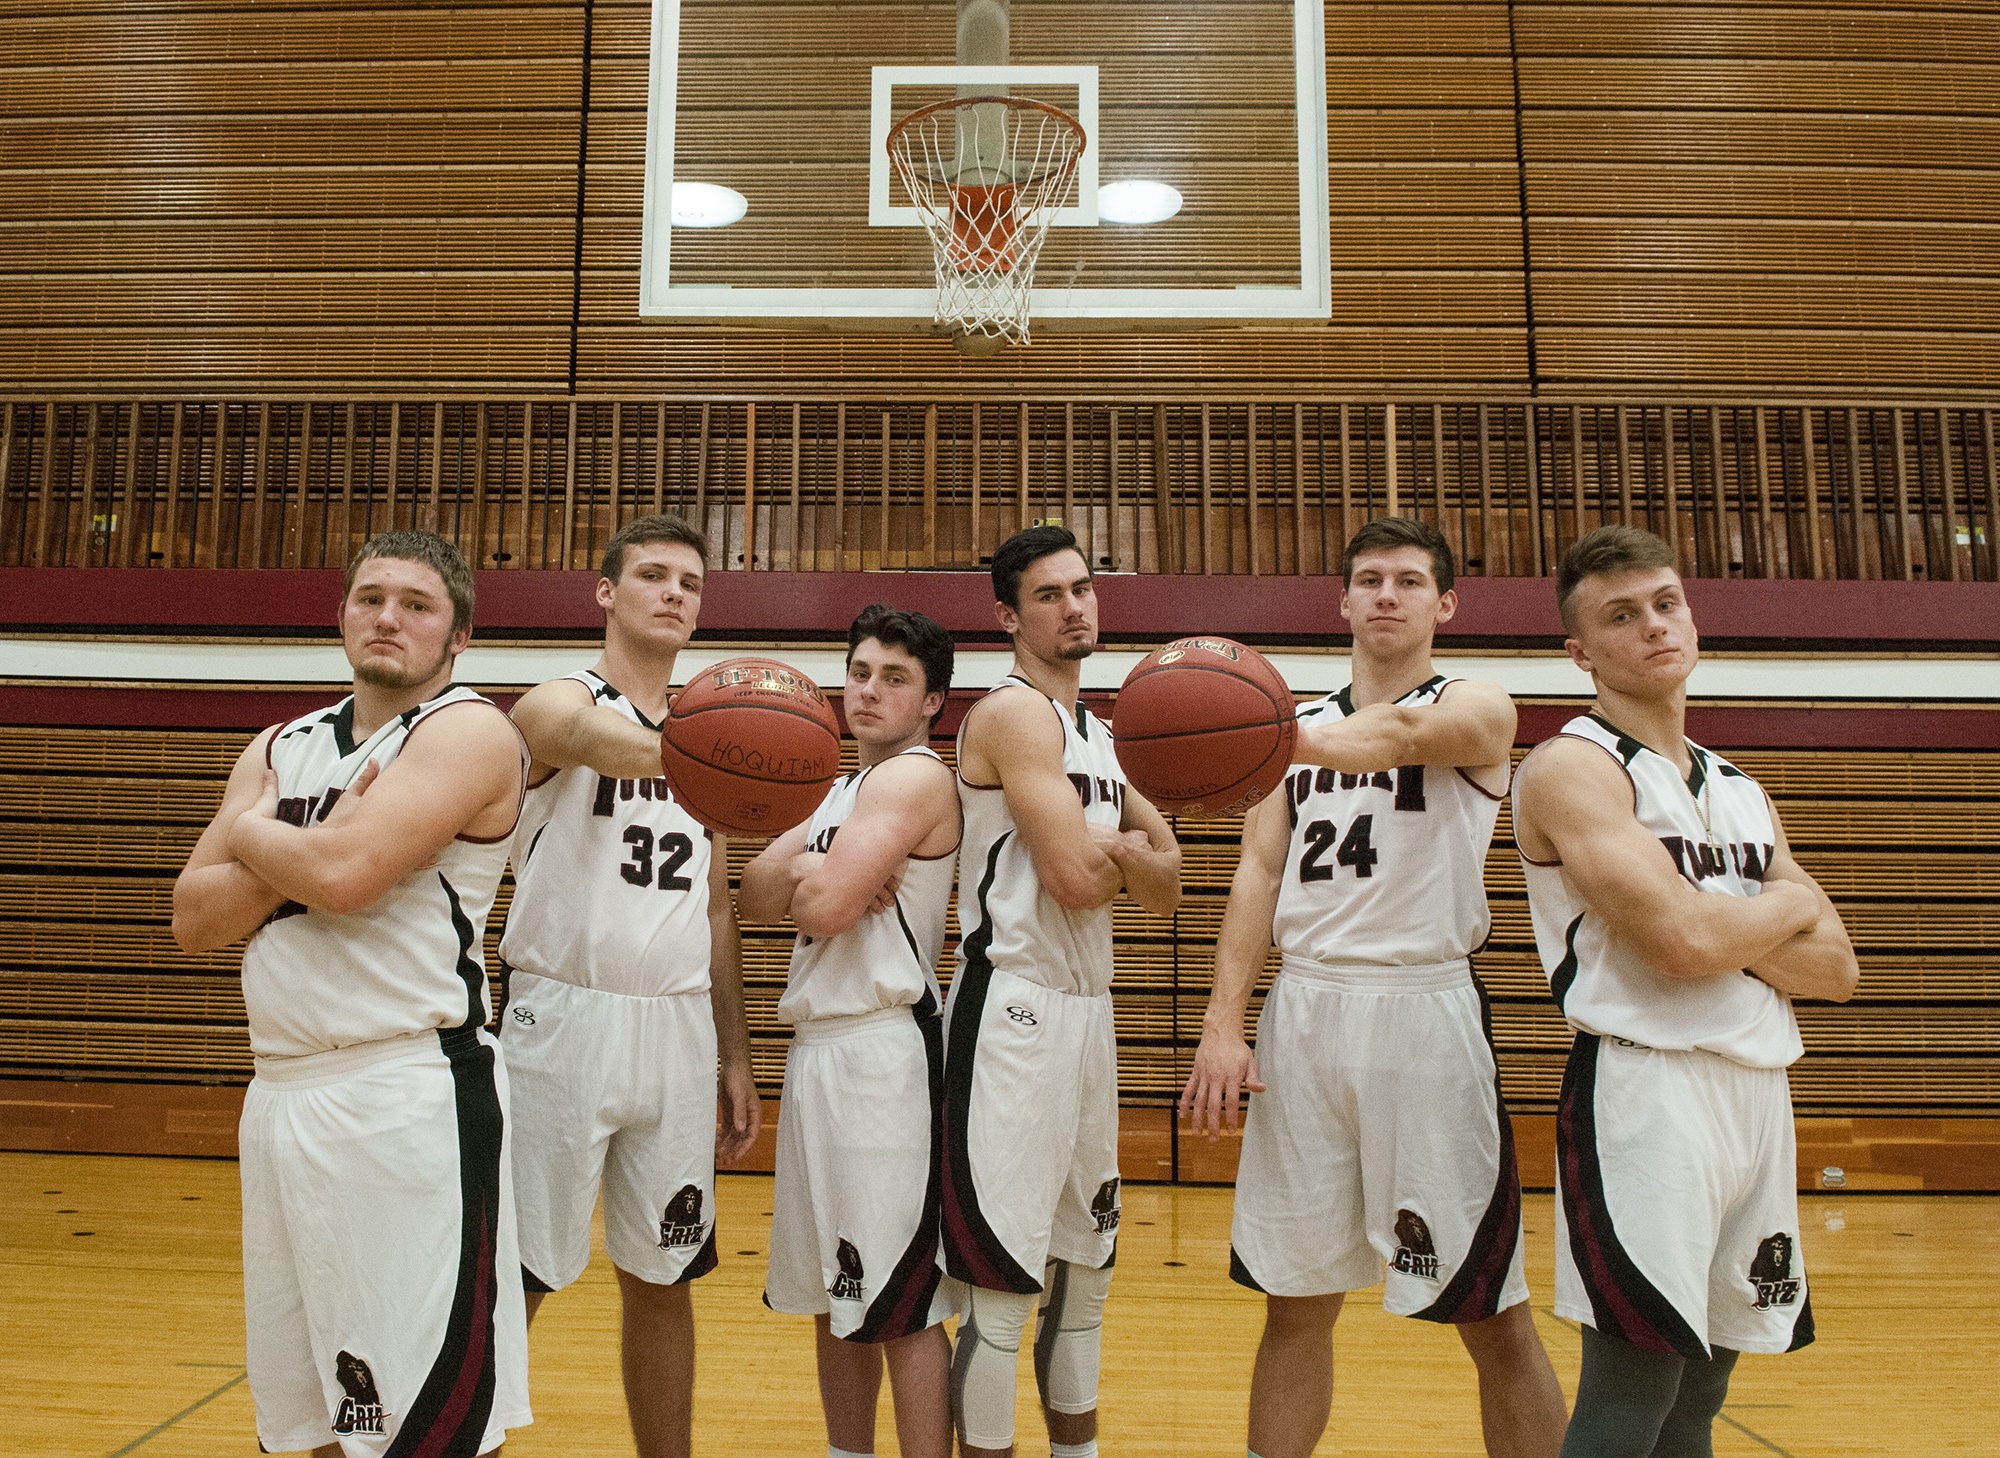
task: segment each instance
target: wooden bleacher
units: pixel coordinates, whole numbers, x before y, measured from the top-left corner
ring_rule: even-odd
[[[214,807],[243,733],[0,728],[0,1077],[240,1084],[250,1073],[236,950],[190,955],[174,947],[169,930],[172,879]],[[1800,1007],[1808,1055],[1792,1072],[1794,1099],[1802,1116],[2000,1115],[2000,819],[2000,753],[1754,750],[1732,756],[1773,792],[1798,855],[1839,904],[1862,957],[1862,989],[1850,1005]],[[1116,913],[1121,1091],[1128,1104],[1165,1105],[1177,1091],[1199,1032],[1213,945],[1236,856],[1236,823],[1181,823],[1187,896],[1172,926],[1122,904]],[[1504,1085],[1516,1113],[1547,1112],[1554,1098],[1570,1036],[1548,997],[1532,944],[1522,883],[1504,811],[1486,875],[1493,908],[1493,940],[1476,962],[1491,995]],[[777,1093],[787,1036],[774,1017],[791,941],[783,927],[745,926],[744,959],[756,1073],[768,1096]],[[504,886],[487,946],[490,967],[511,885]],[[733,877],[757,846],[738,842],[730,855]]]

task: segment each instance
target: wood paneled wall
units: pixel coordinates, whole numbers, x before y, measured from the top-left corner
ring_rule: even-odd
[[[919,336],[823,335],[641,321],[635,314],[649,0],[452,5],[167,0],[142,6],[15,0],[0,14],[0,387],[18,391],[774,394],[864,392],[1261,394],[1423,384],[1478,391],[1989,392],[2000,385],[2000,47],[1995,0],[1942,0],[1919,9],[1842,4],[1327,3],[1333,318],[1324,327],[1039,338],[1032,349],[972,360]]]

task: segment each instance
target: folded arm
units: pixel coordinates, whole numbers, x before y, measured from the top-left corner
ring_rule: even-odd
[[[228,847],[229,830],[237,819],[258,804],[264,786],[266,753],[275,728],[260,734],[239,756],[228,779],[220,807],[201,835],[174,886],[172,929],[176,944],[189,953],[219,949],[253,933],[286,898],[232,855]]]
[[[1134,788],[1127,785],[1121,823],[1122,836],[1102,848],[1119,867],[1129,896],[1153,915],[1165,919],[1175,916],[1181,897],[1181,850],[1168,824],[1159,811]]]
[[[409,873],[432,863],[461,834],[488,840],[509,834],[520,803],[522,776],[521,741],[502,714],[489,705],[470,701],[439,710],[410,733],[393,762],[378,775],[366,768],[323,821],[301,828],[275,819],[276,780],[267,773],[264,794],[253,811],[237,816],[228,834],[228,850],[283,897],[334,914],[364,911]]]
[[[1851,940],[1834,906],[1819,885],[1794,859],[1774,805],[1770,813],[1779,840],[1765,878],[1766,895],[1775,880],[1800,886],[1811,893],[1818,911],[1814,923],[1750,964],[1749,970],[1779,991],[1791,995],[1841,1003],[1851,998],[1858,986],[1859,968]]]
[[[989,696],[974,707],[965,735],[965,750],[993,768],[1043,890],[1067,910],[1085,910],[1109,904],[1124,882],[1124,872],[1089,832],[1078,793],[1062,769],[1064,733],[1047,700],[1034,693],[1010,692]]]
[[[799,930],[812,937],[830,937],[847,930],[864,916],[891,906],[906,860],[913,854],[947,855],[958,842],[959,806],[952,771],[930,756],[899,756],[875,767],[862,782],[854,807],[820,860],[797,881],[788,909]]]
[[[1694,980],[1740,972],[1818,922],[1819,902],[1802,886],[1782,880],[1768,884],[1761,895],[1749,897],[1699,892],[1681,876],[1665,846],[1635,818],[1632,784],[1615,759],[1596,746],[1575,738],[1557,738],[1534,751],[1516,777],[1514,796],[1517,840],[1524,854],[1539,862],[1558,861],[1572,887],[1653,970],[1672,980]]]

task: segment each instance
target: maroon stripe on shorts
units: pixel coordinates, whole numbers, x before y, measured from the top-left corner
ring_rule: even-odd
[[[477,1458],[491,1415],[496,1383],[493,1310],[504,1118],[495,1081],[495,1051],[471,1029],[441,1029],[439,1042],[450,1062],[456,1096],[462,1217],[458,1276],[444,1337],[432,1366],[407,1413],[402,1415],[384,1458]]]
[[[1692,1361],[1709,1357],[1707,1345],[1664,1294],[1640,1271],[1619,1240],[1608,1204],[1596,1142],[1595,1098],[1602,1038],[1580,1031],[1574,1043],[1559,1096],[1557,1143],[1563,1209],[1568,1224],[1571,1253],[1592,1305],[1593,1324],[1602,1333],[1651,1351],[1677,1354]]]
[[[1496,1054],[1493,1093],[1498,1135],[1498,1170],[1492,1194],[1463,1259],[1433,1304],[1414,1314],[1421,1319],[1455,1324],[1478,1322],[1496,1315],[1520,1236],[1521,1194],[1511,1122],[1498,1078]],[[1493,1048],[1490,1000],[1476,974],[1472,980],[1480,1002],[1482,1031],[1490,1052]]]

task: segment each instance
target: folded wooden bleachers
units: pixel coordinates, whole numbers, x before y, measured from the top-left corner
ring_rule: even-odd
[[[229,767],[248,735],[218,732],[0,727],[0,1078],[240,1084],[250,1073],[236,950],[190,955],[175,948],[169,930],[172,879],[217,802]],[[1862,990],[1850,1005],[1800,1007],[1808,1054],[1791,1075],[1799,1113],[1837,1116],[2000,1115],[2000,753],[1922,751],[1760,751],[1732,756],[1772,790],[1799,857],[1840,905],[1863,962]],[[1187,898],[1171,926],[1122,904],[1116,912],[1121,1093],[1129,1104],[1165,1105],[1178,1090],[1200,1029],[1214,942],[1236,857],[1235,822],[1181,823]],[[1505,1091],[1518,1114],[1550,1110],[1570,1036],[1544,990],[1505,812],[1487,870],[1494,934],[1476,966],[1491,995]],[[787,1036],[774,1015],[791,941],[785,927],[745,926],[744,955],[757,1078],[775,1095]],[[490,968],[509,891],[505,886],[487,947]],[[757,847],[732,845],[732,876]]]

